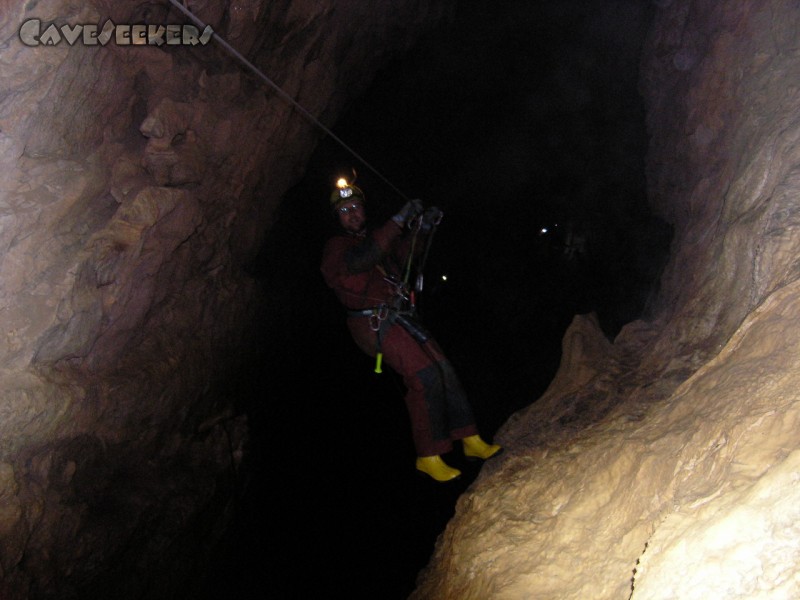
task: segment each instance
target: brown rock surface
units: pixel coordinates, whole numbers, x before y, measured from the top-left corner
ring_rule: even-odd
[[[672,256],[663,280],[656,318],[651,322],[633,322],[610,344],[590,317],[577,317],[565,336],[560,372],[542,398],[510,419],[498,436],[509,450],[487,466],[462,499],[412,597],[417,599],[552,598],[564,599],[793,598],[800,596],[800,552],[798,544],[798,420],[800,405],[797,257],[796,211],[798,139],[796,101],[798,12],[789,2],[723,3],[687,0],[661,3],[643,58],[641,78],[651,136],[648,163],[650,201],[676,227]]]
[[[139,598],[158,590],[166,598],[189,577],[229,516],[231,493],[225,482],[241,460],[248,426],[215,387],[246,338],[258,291],[241,266],[255,254],[282,195],[298,177],[320,134],[312,125],[216,46],[176,47],[66,44],[26,47],[18,35],[23,22],[36,17],[46,24],[166,22],[180,18],[164,4],[125,1],[3,0],[0,4],[0,555],[0,596],[7,599],[92,597]],[[506,448],[461,498],[413,598],[575,598],[800,598],[798,515],[799,321],[796,214],[798,14],[792,3],[773,1],[662,0],[640,65],[650,138],[647,168],[650,204],[676,229],[673,249],[652,320],[629,323],[611,343],[591,316],[577,316],[564,338],[561,370],[544,395],[506,423],[496,437]],[[378,12],[365,3],[232,1],[186,3],[311,112],[329,123],[369,84],[376,70],[440,17],[443,5],[405,1]]]
[[[41,35],[51,26],[186,22],[169,4],[131,1],[5,0],[0,7],[0,363],[0,597],[105,597],[113,582],[114,598],[138,597],[158,581],[165,598],[183,580],[224,522],[231,498],[223,483],[240,459],[248,428],[243,417],[231,418],[230,401],[214,393],[217,379],[232,362],[233,350],[247,343],[246,330],[256,297],[255,286],[241,265],[256,253],[275,206],[301,170],[320,135],[309,122],[214,43],[195,47],[69,43],[26,45],[18,33],[25,22],[39,18]],[[188,3],[197,14],[315,115],[330,122],[371,79],[376,70],[442,16],[443,5],[422,9],[417,2],[397,2],[377,13],[355,3],[225,1]]]

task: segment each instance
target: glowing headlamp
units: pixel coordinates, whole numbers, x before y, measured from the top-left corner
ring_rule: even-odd
[[[338,179],[336,184],[339,189],[339,194],[340,198],[344,199],[349,197],[353,195],[353,190],[348,183],[345,178]]]
[[[352,181],[349,181],[348,178],[342,177],[336,181],[335,188],[331,193],[330,198],[330,202],[333,207],[344,201],[350,202],[359,199],[363,203],[364,199],[364,195],[361,189],[354,184],[355,178],[355,171],[353,172],[354,177]]]

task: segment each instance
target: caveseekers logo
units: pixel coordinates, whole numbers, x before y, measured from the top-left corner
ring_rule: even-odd
[[[89,46],[98,45],[104,46],[113,40],[116,45],[147,45],[152,46],[173,45],[205,45],[212,39],[213,31],[210,26],[206,26],[201,33],[198,28],[192,25],[146,25],[142,24],[126,25],[116,25],[110,20],[106,21],[102,27],[92,24],[64,25],[58,26],[52,23],[44,27],[40,19],[30,19],[23,23],[19,32],[20,39],[26,46],[55,46],[63,42],[71,46],[78,43]]]

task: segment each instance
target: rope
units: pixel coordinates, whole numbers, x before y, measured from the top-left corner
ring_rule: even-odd
[[[414,232],[412,237],[410,249],[408,254],[406,267],[404,276],[402,282],[405,288],[408,289],[408,283],[410,275],[411,267],[413,260],[417,238],[417,236],[421,228],[421,216],[419,221],[414,227]]]
[[[421,273],[423,272],[426,264],[432,243],[434,234],[435,234],[438,225],[434,225],[428,236],[424,253],[421,261],[417,270]]]
[[[317,126],[368,168],[406,201],[409,201],[408,197],[354,150],[322,123],[318,119],[275,83],[253,64],[215,32],[212,32],[212,37],[226,50],[248,68],[270,87],[282,98],[288,102],[313,124]],[[177,0],[168,0],[171,4],[193,21],[202,31],[207,25],[198,18]]]

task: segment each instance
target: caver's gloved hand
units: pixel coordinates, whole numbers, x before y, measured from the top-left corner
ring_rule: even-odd
[[[419,199],[414,199],[409,201],[401,208],[399,212],[392,217],[392,220],[401,227],[402,227],[408,222],[423,211],[423,205]]]
[[[437,207],[433,206],[424,211],[422,218],[422,222],[421,227],[422,231],[427,232],[431,230],[435,226],[439,224],[443,216],[443,212]]]

